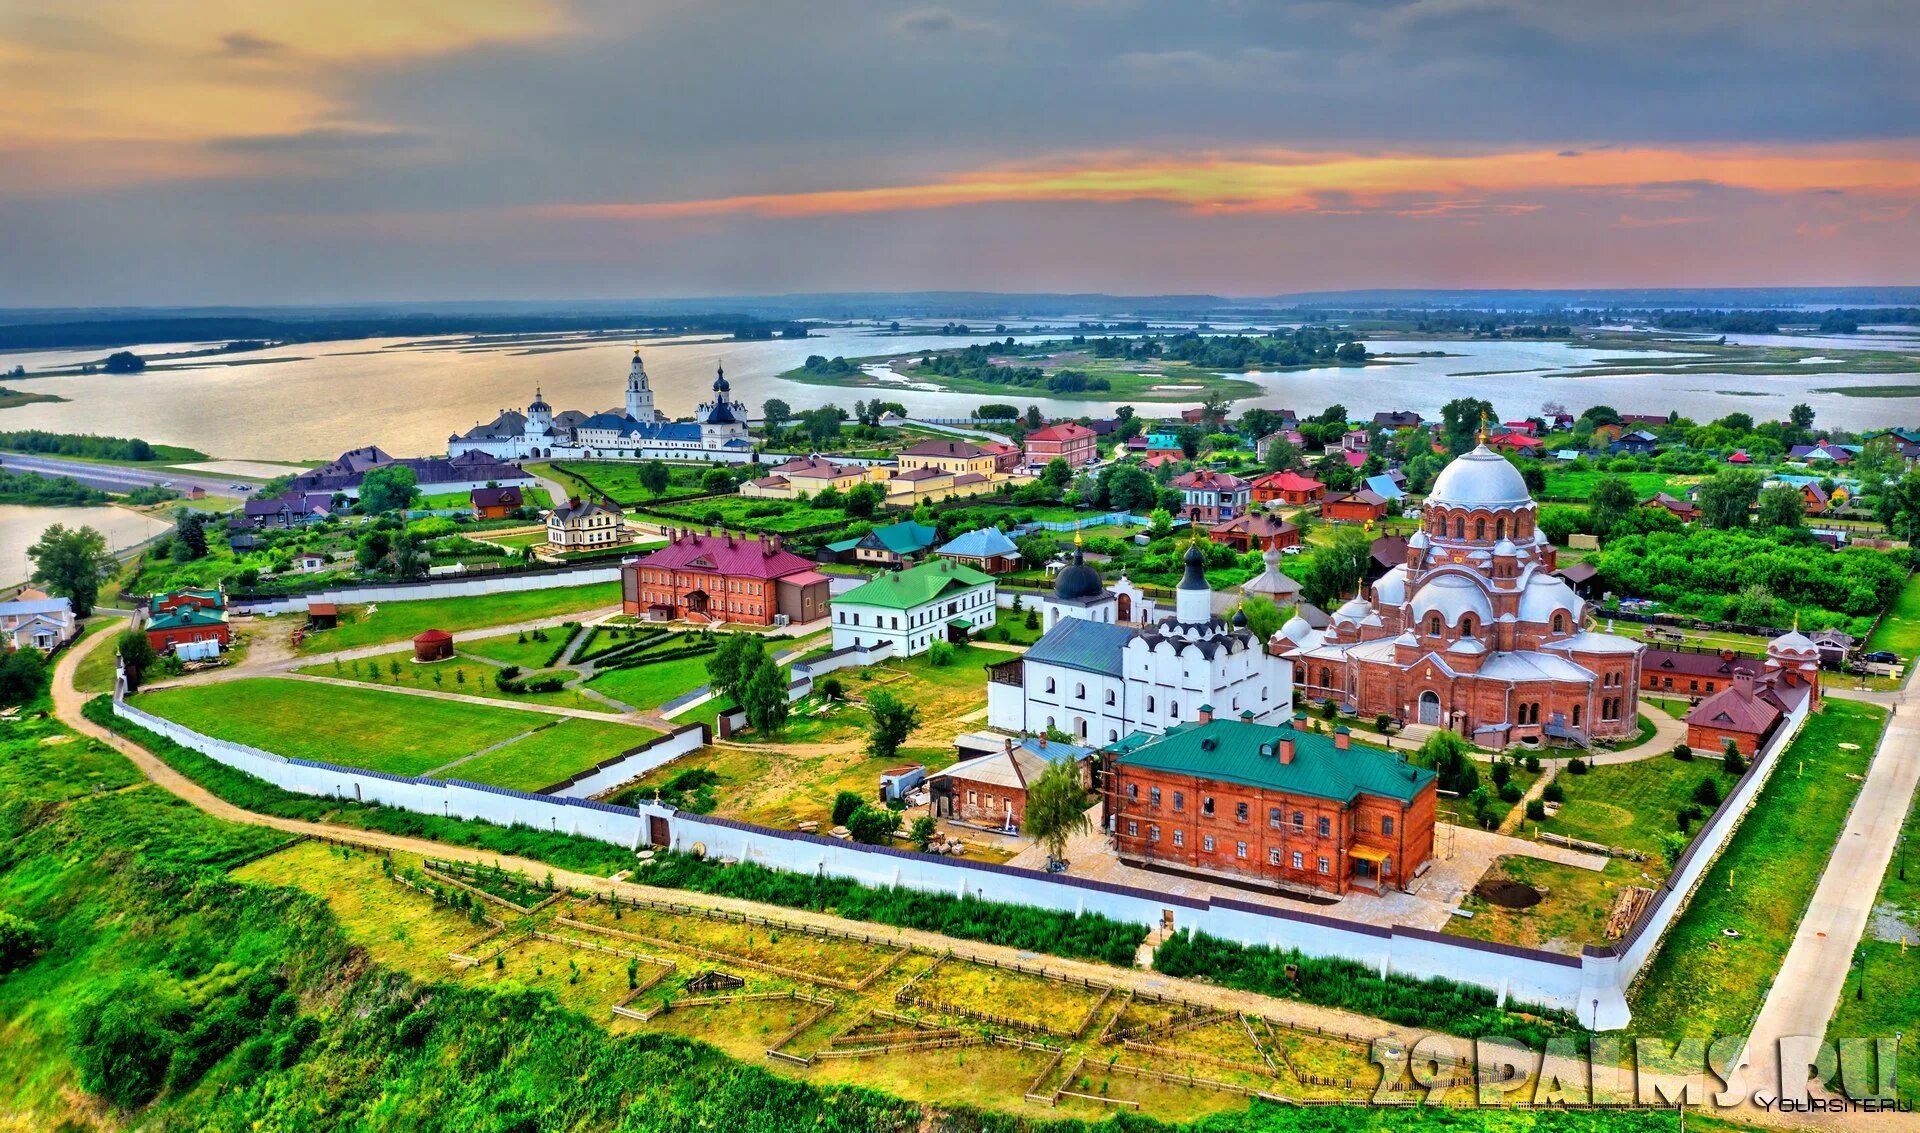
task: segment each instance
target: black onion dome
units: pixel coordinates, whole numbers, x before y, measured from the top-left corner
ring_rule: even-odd
[[[1203,555],[1196,544],[1191,544],[1184,557],[1185,569],[1183,576],[1177,588],[1181,590],[1202,590],[1210,589],[1203,570]]]
[[[1082,600],[1095,597],[1103,592],[1104,585],[1100,575],[1095,569],[1085,564],[1083,552],[1076,546],[1072,563],[1060,571],[1055,580],[1054,597],[1063,600]]]

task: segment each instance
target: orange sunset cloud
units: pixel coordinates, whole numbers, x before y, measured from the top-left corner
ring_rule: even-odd
[[[1415,208],[1409,215],[1443,214],[1485,198],[1548,191],[1598,190],[1685,197],[1698,187],[1718,186],[1771,194],[1837,192],[1878,197],[1910,197],[1920,191],[1920,149],[1910,146],[1785,146],[1699,150],[1628,148],[1579,151],[1534,150],[1459,155],[1404,153],[1367,154],[1269,150],[1247,156],[1094,154],[1042,165],[1011,166],[962,173],[917,184],[791,193],[771,193],[664,202],[618,202],[541,206],[530,211],[550,217],[652,220],[742,215],[774,218],[922,210],[991,203],[1156,201],[1184,207],[1198,213],[1333,211],[1388,207],[1413,196],[1442,195],[1446,207]]]

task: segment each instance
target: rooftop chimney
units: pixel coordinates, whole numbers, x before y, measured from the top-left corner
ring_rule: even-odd
[[[1334,745],[1337,750],[1348,750],[1350,746],[1350,729],[1344,726],[1340,726],[1336,729],[1334,737]]]
[[[1293,761],[1295,754],[1295,740],[1290,733],[1279,740],[1277,745],[1280,762],[1284,765],[1290,765]]]
[[[1197,718],[1199,723],[1203,724],[1210,723],[1213,717],[1213,713],[1210,706],[1204,705],[1199,708]]]

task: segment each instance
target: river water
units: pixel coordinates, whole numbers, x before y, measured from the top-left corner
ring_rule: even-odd
[[[149,538],[168,527],[166,522],[117,506],[89,507],[47,507],[0,504],[0,586],[9,586],[26,580],[32,573],[27,551],[45,529],[55,524],[77,527],[88,526],[100,531],[106,538],[110,549],[118,550]]]
[[[609,338],[578,338],[542,344],[390,339],[292,345],[220,359],[246,363],[178,368],[158,362],[141,374],[47,377],[14,384],[71,399],[0,410],[0,429],[37,428],[128,436],[193,447],[222,458],[322,460],[361,444],[377,444],[398,456],[443,453],[450,434],[527,403],[538,387],[555,408],[596,412],[621,404],[631,342]],[[1504,416],[1535,413],[1549,400],[1577,410],[1601,402],[1627,412],[1679,411],[1701,420],[1740,410],[1759,418],[1782,417],[1795,401],[1811,403],[1824,423],[1851,429],[1920,420],[1920,399],[1855,398],[1809,392],[1815,386],[1898,384],[1911,379],[1885,375],[1634,375],[1575,378],[1555,374],[1616,353],[1556,342],[1384,340],[1367,343],[1375,352],[1441,351],[1448,357],[1400,358],[1397,365],[1249,375],[1267,392],[1239,403],[1314,413],[1337,401],[1360,416],[1384,409],[1412,409],[1432,417],[1452,397],[1483,396]],[[960,337],[886,335],[870,327],[834,327],[806,339],[747,342],[701,338],[643,341],[640,346],[659,406],[670,415],[687,414],[709,394],[716,364],[724,364],[735,393],[757,416],[763,399],[778,397],[799,409],[875,396],[877,392],[784,382],[776,377],[809,356],[902,354],[966,344]],[[889,389],[884,394],[922,416],[964,416],[984,400],[1034,404],[1050,415],[1106,414],[1113,404],[1032,398],[1011,390],[998,396]],[[0,354],[0,370],[22,363],[30,371],[100,357],[98,350]],[[1844,335],[1816,340],[1837,350],[1856,344]],[[1173,412],[1179,405],[1157,403],[1142,412]],[[135,347],[137,354],[163,353],[160,347]]]

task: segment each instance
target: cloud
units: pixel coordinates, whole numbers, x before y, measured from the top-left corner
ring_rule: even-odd
[[[317,127],[312,129],[280,134],[247,135],[214,139],[209,144],[212,149],[235,153],[341,154],[351,152],[386,151],[419,147],[429,139],[422,133],[397,129],[379,130],[344,127]]]
[[[287,50],[285,43],[243,31],[228,32],[221,37],[221,53],[229,56],[252,57],[275,55]]]
[[[949,9],[940,7],[926,7],[901,13],[893,18],[890,25],[897,33],[916,38],[928,38],[949,36],[957,34],[1000,34],[1000,27],[991,21],[976,19],[964,19]]]

